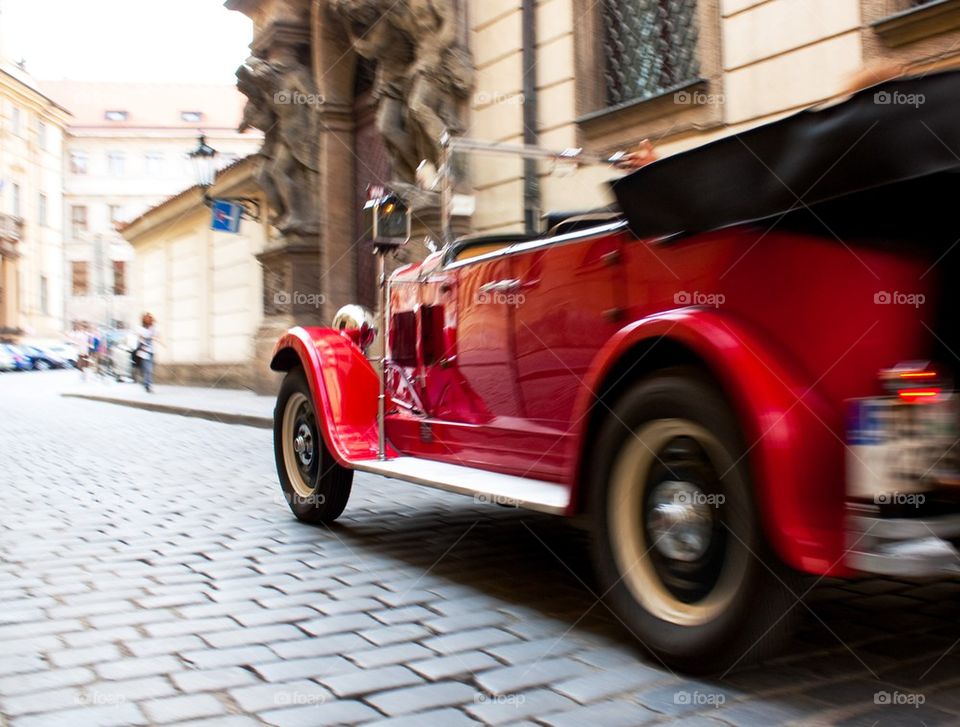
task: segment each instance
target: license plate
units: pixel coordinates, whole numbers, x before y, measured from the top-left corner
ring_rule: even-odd
[[[950,486],[960,482],[958,474],[958,459],[954,450],[958,450],[958,419],[957,396],[952,393],[944,393],[934,401],[919,403],[904,402],[896,396],[859,399],[848,402],[847,419],[847,485],[850,496],[861,498],[874,498],[883,493],[919,492],[938,486]]]
[[[847,443],[851,446],[861,446],[878,445],[888,438],[890,411],[889,399],[859,399],[848,402],[847,419]]]

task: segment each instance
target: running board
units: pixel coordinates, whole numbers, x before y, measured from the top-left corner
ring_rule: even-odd
[[[384,461],[376,460],[366,460],[350,463],[356,470],[461,494],[474,496],[475,501],[523,508],[551,514],[562,515],[566,513],[570,502],[570,491],[566,486],[552,482],[536,480],[414,457],[399,457]]]

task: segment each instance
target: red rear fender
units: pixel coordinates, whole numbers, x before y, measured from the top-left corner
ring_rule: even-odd
[[[787,363],[789,359],[742,326],[738,320],[712,311],[689,308],[651,317],[626,326],[598,354],[577,405],[573,421],[587,421],[590,408],[601,405],[596,397],[613,383],[607,376],[621,359],[646,343],[667,339],[694,353],[719,382],[740,423],[762,518],[770,544],[784,561],[801,570],[817,573],[840,572],[843,549],[843,476],[842,411],[830,406],[805,374]],[[589,454],[589,444],[579,448],[582,457]]]

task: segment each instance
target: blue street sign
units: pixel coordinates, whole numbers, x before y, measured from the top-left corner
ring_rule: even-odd
[[[221,231],[235,234],[239,232],[241,217],[244,208],[239,204],[223,200],[214,200],[212,208],[212,229],[215,231]]]

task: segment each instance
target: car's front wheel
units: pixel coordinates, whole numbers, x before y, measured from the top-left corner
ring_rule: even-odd
[[[311,523],[331,523],[342,514],[351,493],[353,472],[336,462],[325,445],[320,431],[313,399],[303,369],[295,368],[286,375],[279,392],[274,415],[274,445],[277,470],[283,494],[291,510],[299,520]]]
[[[667,664],[691,672],[709,673],[752,662],[774,649],[789,632],[799,610],[790,575],[771,556],[760,526],[748,472],[747,450],[740,437],[737,421],[716,389],[693,372],[678,370],[655,375],[623,395],[600,435],[595,462],[597,480],[593,487],[594,558],[607,600],[642,644]]]

